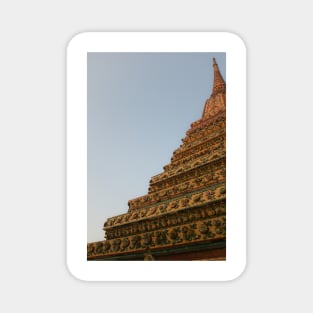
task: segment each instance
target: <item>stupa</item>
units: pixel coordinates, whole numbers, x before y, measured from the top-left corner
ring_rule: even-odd
[[[170,163],[164,166],[163,172],[151,178],[148,193],[143,196],[128,201],[129,208],[127,213],[109,218],[104,224],[105,240],[87,244],[87,260],[94,260],[226,260],[226,84],[220,72],[215,59],[213,58],[214,81],[211,94],[205,103],[201,118],[191,124],[179,148],[175,150]]]

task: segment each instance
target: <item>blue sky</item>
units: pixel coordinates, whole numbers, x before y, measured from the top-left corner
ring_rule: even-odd
[[[226,79],[226,53],[88,53],[88,140],[88,206],[87,213],[88,231],[87,242],[103,240],[104,233],[102,227],[105,220],[109,217],[128,212],[127,202],[131,199],[146,194],[148,190],[150,178],[163,171],[163,166],[169,163],[174,150],[178,148],[191,123],[201,117],[205,101],[211,94],[213,79],[212,57],[215,57],[225,81]]]

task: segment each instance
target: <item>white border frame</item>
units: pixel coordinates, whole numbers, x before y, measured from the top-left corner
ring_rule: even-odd
[[[246,263],[246,51],[245,44],[237,35],[222,32],[95,32],[78,34],[69,43],[67,49],[67,266],[73,276],[81,280],[92,281],[226,281],[235,279],[244,271]],[[134,261],[130,262],[112,261],[87,261],[86,239],[87,229],[87,52],[226,52],[227,92],[227,182],[227,256],[226,261],[175,261],[150,262]]]

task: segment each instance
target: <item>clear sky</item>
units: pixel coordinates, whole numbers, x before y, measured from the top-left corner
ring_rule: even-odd
[[[87,214],[88,228],[87,242],[103,240],[104,233],[102,228],[106,218],[128,212],[127,200],[146,194],[148,190],[150,178],[163,171],[163,166],[169,163],[174,150],[180,146],[181,141],[192,122],[200,118],[206,100],[211,94],[213,79],[212,57],[215,57],[225,81],[226,79],[226,53],[88,53],[88,206]]]

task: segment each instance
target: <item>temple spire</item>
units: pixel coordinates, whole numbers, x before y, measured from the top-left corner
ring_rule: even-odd
[[[214,81],[212,91],[212,95],[217,93],[220,92],[225,92],[226,88],[226,85],[224,80],[220,72],[217,64],[215,58],[213,58],[214,77]]]
[[[225,112],[226,108],[226,84],[220,72],[217,64],[215,58],[213,58],[213,62],[214,78],[212,92],[210,96],[206,101],[203,111],[202,115],[202,119],[204,119],[215,116],[221,112]]]

